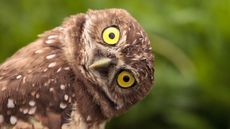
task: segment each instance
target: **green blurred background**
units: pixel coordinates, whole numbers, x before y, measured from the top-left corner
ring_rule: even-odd
[[[123,8],[127,10],[137,19],[147,32],[152,42],[153,50],[155,57],[155,84],[149,96],[143,101],[134,106],[131,110],[120,117],[114,119],[108,124],[107,129],[230,129],[230,59],[230,0],[83,0],[81,1],[73,0],[0,0],[0,61],[2,62],[20,48],[25,45],[36,39],[37,35],[56,26],[60,25],[63,19],[69,15],[81,12],[85,12],[89,9],[118,8]]]

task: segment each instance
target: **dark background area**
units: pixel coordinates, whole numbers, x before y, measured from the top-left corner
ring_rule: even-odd
[[[230,0],[80,0],[9,0],[0,0],[0,61],[2,62],[20,48],[36,39],[38,34],[55,27],[61,24],[64,18],[72,14],[76,14],[81,12],[85,12],[89,9],[118,8],[122,8],[128,10],[140,23],[145,29],[151,40],[155,57],[155,84],[149,96],[143,101],[131,108],[129,112],[119,117],[114,119],[108,124],[107,129],[230,129],[230,45]]]

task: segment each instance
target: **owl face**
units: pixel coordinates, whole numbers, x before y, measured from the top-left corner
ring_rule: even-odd
[[[108,116],[115,114],[118,114],[137,102],[145,96],[146,96],[150,89],[153,81],[153,59],[151,49],[150,42],[142,28],[126,11],[119,9],[111,9],[109,10],[90,11],[85,15],[86,20],[85,21],[81,38],[83,48],[80,53],[86,55],[81,60],[81,72],[88,82],[88,88],[93,89],[97,92],[92,94],[93,95],[104,113]]]

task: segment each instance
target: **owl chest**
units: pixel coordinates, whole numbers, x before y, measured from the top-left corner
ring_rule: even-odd
[[[91,119],[90,118],[89,116],[85,122],[84,117],[80,114],[79,110],[75,108],[71,113],[71,118],[70,116],[69,122],[62,125],[62,129],[105,129],[105,127],[106,121],[105,121],[101,123],[88,123],[87,120]]]

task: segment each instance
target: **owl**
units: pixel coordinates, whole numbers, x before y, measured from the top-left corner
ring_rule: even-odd
[[[133,105],[143,99],[150,92],[154,78],[153,57],[149,39],[143,29],[135,19],[126,11],[122,9],[104,9],[102,10],[90,10],[86,12],[71,16],[65,20],[61,25],[40,35],[36,40],[18,51],[15,54],[0,65],[0,125],[1,129],[6,129],[10,128],[17,129],[104,129],[106,123],[114,117],[126,111]]]

